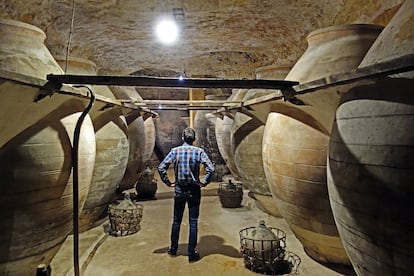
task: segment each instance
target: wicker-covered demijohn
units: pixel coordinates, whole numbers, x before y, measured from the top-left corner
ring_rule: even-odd
[[[129,194],[125,194],[125,198],[118,204],[110,204],[108,209],[109,219],[111,227],[110,234],[114,236],[124,236],[132,234],[138,232],[140,229],[140,224],[143,214],[143,207],[142,205],[132,201]]]
[[[236,208],[241,207],[241,203],[243,198],[243,189],[241,184],[239,183],[234,184],[231,180],[227,180],[229,181],[226,183],[220,183],[219,186],[218,190],[218,194],[222,207],[227,208]]]
[[[241,247],[241,252],[244,258],[245,267],[254,272],[271,275],[277,275],[295,273],[298,271],[298,267],[301,261],[299,257],[296,254],[286,251],[286,234],[281,229],[266,226],[264,221],[260,221],[258,227],[250,227],[243,229],[239,232]]]

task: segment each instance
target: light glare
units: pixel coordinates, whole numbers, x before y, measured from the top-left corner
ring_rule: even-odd
[[[166,19],[159,22],[156,27],[156,34],[160,41],[165,44],[170,44],[177,40],[178,34],[178,28],[175,21],[170,19]]]

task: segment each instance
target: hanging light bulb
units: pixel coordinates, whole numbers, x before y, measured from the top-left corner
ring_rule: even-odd
[[[164,44],[170,44],[174,43],[177,39],[178,38],[179,30],[175,20],[171,19],[162,19],[157,23],[156,28],[156,34],[159,40]]]

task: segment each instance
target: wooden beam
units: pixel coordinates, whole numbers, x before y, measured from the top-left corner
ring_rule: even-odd
[[[205,98],[205,93],[204,89],[196,88],[190,88],[189,91],[189,100],[191,101],[204,100]],[[194,122],[196,110],[190,110],[189,115],[190,123],[189,127],[194,128]],[[191,104],[190,105],[191,107]]]
[[[238,104],[243,102],[241,101],[235,101],[217,100],[144,100],[140,103],[151,104],[177,104],[204,105],[202,104],[208,105],[210,104],[214,105],[233,104]]]
[[[159,87],[182,88],[242,88],[247,89],[251,88],[264,89],[283,89],[298,84],[298,82],[281,80],[265,80],[261,79],[257,80],[236,80],[205,78],[187,78],[183,79],[169,78],[143,77],[131,76],[107,76],[85,75],[59,75],[49,74],[47,76],[47,80],[56,84],[78,84],[101,85],[135,86],[146,87]]]

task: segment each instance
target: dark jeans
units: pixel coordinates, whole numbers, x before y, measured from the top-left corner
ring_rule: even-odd
[[[198,222],[201,193],[200,187],[195,185],[191,185],[187,186],[175,186],[174,209],[174,216],[172,225],[171,236],[171,250],[176,251],[178,247],[179,236],[181,224],[186,203],[188,204],[189,214],[189,232],[188,251],[188,255],[194,254],[197,243]]]

